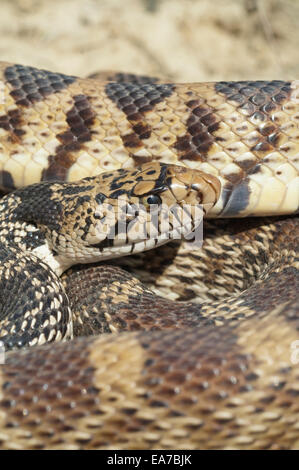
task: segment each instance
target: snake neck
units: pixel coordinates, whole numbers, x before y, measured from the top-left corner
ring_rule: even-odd
[[[51,213],[45,206],[46,199],[39,199],[39,207],[35,207],[34,198],[27,198],[26,188],[4,196],[0,202],[0,244],[14,252],[31,253],[44,262],[59,276],[71,265],[64,260],[56,253],[46,235],[46,231],[38,225],[43,217],[48,217],[48,223],[51,224]]]

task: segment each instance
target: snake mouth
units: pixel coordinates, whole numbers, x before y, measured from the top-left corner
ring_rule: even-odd
[[[190,240],[202,241],[202,236],[201,223],[203,216],[202,210],[200,215],[196,219],[190,214],[188,214],[184,217],[188,220],[182,224],[178,217],[177,223],[170,223],[170,229],[163,231],[155,236],[134,237],[131,233],[127,238],[125,243],[120,243],[120,238],[112,239],[108,238],[99,244],[93,246],[101,251],[98,255],[98,261],[139,253],[158,247],[170,241],[175,239],[191,241]]]
[[[202,241],[202,235],[201,225],[205,212],[204,207],[200,204],[188,204],[181,201],[171,205],[163,203],[154,205],[149,208],[145,207],[141,204],[135,206],[135,210],[129,205],[124,207],[131,209],[120,213],[124,217],[118,219],[104,230],[103,227],[99,227],[99,236],[102,236],[102,241],[88,246],[91,249],[97,250],[97,254],[92,256],[97,256],[98,260],[105,260],[111,258],[127,255],[151,249],[166,243],[171,240],[178,239]],[[191,188],[190,191],[197,192],[197,189]]]

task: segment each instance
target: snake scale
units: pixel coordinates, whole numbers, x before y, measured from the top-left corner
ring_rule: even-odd
[[[0,368],[0,448],[7,449],[245,449],[299,449],[299,371],[297,361],[291,360],[293,346],[299,338],[298,212],[299,204],[299,83],[295,81],[261,81],[176,84],[146,77],[107,73],[84,79],[15,64],[0,63],[0,187],[5,194],[0,202],[0,229],[1,285],[0,338],[6,346],[5,362]],[[192,249],[187,242],[174,240],[161,247],[166,235],[159,228],[157,237],[146,243],[130,234],[112,241],[95,230],[106,201],[110,203],[112,214],[118,197],[126,197],[127,208],[141,201],[147,207],[143,215],[148,223],[148,208],[153,204],[189,202],[192,208],[200,202],[207,216],[202,249]],[[183,227],[182,236],[193,230],[197,219],[191,210],[191,224]],[[106,261],[127,254],[132,256]]]

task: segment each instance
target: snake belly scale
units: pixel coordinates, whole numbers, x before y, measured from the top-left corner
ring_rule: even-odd
[[[0,371],[0,449],[63,449],[228,448],[299,449],[299,374],[295,348],[299,337],[299,277],[298,248],[299,222],[299,114],[298,81],[263,81],[174,84],[144,77],[109,73],[84,79],[15,64],[1,63],[0,146],[0,186],[5,195],[0,202],[1,309],[0,314],[0,337],[8,351]],[[146,206],[137,223],[150,227],[149,210],[152,204],[202,205],[206,221],[203,248],[195,250],[183,241],[162,245],[170,237],[158,225],[158,235],[146,241],[127,227],[139,202]],[[127,211],[125,236],[107,237],[116,224],[113,216],[106,232],[95,230],[102,218],[114,214],[118,198],[123,198]],[[191,209],[190,224],[182,226],[180,235],[187,235],[199,222]],[[133,254],[111,264],[105,260]],[[109,213],[104,212],[104,203],[109,203]],[[84,263],[99,262],[88,267]]]

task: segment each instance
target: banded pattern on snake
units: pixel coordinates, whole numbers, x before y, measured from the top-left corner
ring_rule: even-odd
[[[0,108],[0,147],[1,187],[4,192],[15,190],[0,201],[1,287],[0,337],[9,349],[32,347],[9,353],[0,372],[0,448],[299,448],[298,365],[291,362],[292,345],[299,339],[298,254],[299,163],[298,147],[299,127],[298,82],[288,81],[176,84],[119,75],[110,80],[82,79],[13,64],[1,63],[3,102]],[[120,264],[138,275],[146,286],[131,273],[113,265],[77,266],[58,278],[70,265],[106,259],[153,247],[164,241],[162,232],[147,246],[138,239],[108,243],[106,235],[95,233],[96,208],[108,199],[113,207],[118,196],[126,196],[128,206],[140,201],[148,207],[153,202],[202,204],[209,218],[237,218],[207,222],[203,248],[192,252],[184,242],[174,242],[136,257],[123,258]],[[85,336],[96,333],[123,332],[116,335]],[[187,234],[197,221],[193,215],[191,226],[185,227]],[[73,333],[84,337],[53,344],[71,338]],[[152,288],[169,298],[161,298],[152,292]],[[242,218],[265,215],[269,218]]]

